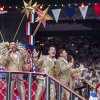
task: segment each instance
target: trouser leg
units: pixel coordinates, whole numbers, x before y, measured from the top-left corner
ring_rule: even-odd
[[[19,95],[21,99],[21,100],[25,100],[25,89],[24,82],[22,81],[18,81],[17,80],[16,85],[18,89]]]
[[[50,100],[56,100],[55,89],[55,85],[51,83],[50,86]]]
[[[70,96],[70,94],[67,90],[63,89],[62,90],[62,100],[69,100]]]
[[[15,82],[14,80],[12,81],[11,82],[11,91],[10,96],[11,100],[13,100],[13,94],[14,90],[13,92],[14,88]]]
[[[41,95],[43,87],[44,87],[44,80],[40,79],[38,82],[37,88],[37,92],[35,96],[35,100],[40,100]]]

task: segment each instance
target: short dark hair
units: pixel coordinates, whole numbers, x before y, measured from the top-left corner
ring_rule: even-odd
[[[62,48],[63,49],[59,49],[58,54],[59,57],[60,55],[63,51],[67,51],[66,50]]]
[[[10,41],[9,43],[9,47],[11,43],[14,42],[16,45],[16,42],[14,41]]]
[[[52,46],[53,47],[56,49],[55,45],[51,45],[48,47],[48,52]]]

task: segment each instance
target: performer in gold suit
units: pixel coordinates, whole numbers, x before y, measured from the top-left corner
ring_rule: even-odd
[[[58,80],[59,80],[65,85],[71,88],[72,88],[70,84],[71,84],[70,81],[71,80],[73,75],[75,75],[75,73],[79,73],[83,71],[84,70],[84,66],[82,65],[80,65],[80,67],[75,69],[73,68],[72,67],[74,63],[74,62],[73,58],[72,60],[69,64],[67,60],[67,55],[68,55],[66,51],[64,50],[66,49],[62,49],[60,50],[59,51],[59,57],[56,62],[55,69],[55,71],[57,75],[56,76]],[[69,92],[64,89],[62,89],[62,99],[60,100],[69,100]]]
[[[7,70],[12,72],[17,71],[23,71],[28,69],[30,67],[27,65],[27,61],[29,56],[23,45],[19,43],[13,42],[10,43],[6,42],[2,42],[4,43],[0,43],[0,65],[4,66]],[[13,90],[15,83],[17,87],[20,95],[21,100],[25,100],[25,92],[23,80],[23,75],[16,75],[18,74],[14,75],[14,73],[11,78],[12,78],[11,81],[11,100],[13,100],[13,92],[14,88]]]
[[[56,58],[55,59],[56,50],[54,46],[50,46],[48,51],[48,55],[46,56],[40,56],[39,60],[38,57],[38,53],[37,53],[35,49],[34,51],[34,61],[35,67],[36,65],[39,69],[40,67],[40,72],[46,73],[54,77],[54,69]],[[46,79],[42,76],[38,76],[40,77],[37,77],[38,81],[37,93],[35,97],[35,100],[40,100],[41,95],[43,87],[44,87],[44,79]],[[51,82],[50,87],[50,100],[55,100],[55,87],[53,83],[54,82]]]

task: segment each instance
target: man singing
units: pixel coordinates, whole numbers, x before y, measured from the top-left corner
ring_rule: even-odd
[[[17,71],[23,71],[28,69],[29,67],[27,64],[28,56],[29,58],[28,53],[25,49],[22,44],[14,42],[9,43],[7,42],[2,42],[4,43],[0,43],[0,57],[1,55],[0,60],[0,65],[4,66],[7,70],[12,72]],[[11,97],[10,95],[11,100],[13,100],[13,92],[14,88],[13,90],[15,83],[18,89],[21,100],[25,100],[25,90],[23,80],[23,75],[21,74],[22,75],[17,74],[13,74],[11,78]]]

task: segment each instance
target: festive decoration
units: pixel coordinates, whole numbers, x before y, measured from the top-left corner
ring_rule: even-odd
[[[31,13],[30,16],[30,23],[35,23],[36,17],[34,13]]]
[[[52,9],[52,12],[54,16],[56,23],[57,23],[60,15],[61,9]]]
[[[73,17],[74,13],[74,10],[76,10],[72,7],[67,7],[66,9],[66,13],[69,18],[69,19]]]
[[[27,42],[31,45],[34,45],[34,41],[35,37],[33,35],[29,35],[29,42]]]
[[[16,37],[20,28],[26,14],[28,19],[28,17],[31,10],[32,12],[33,8],[31,7],[32,3],[32,0],[29,0],[31,1],[27,4],[24,0],[23,3],[24,1],[24,6],[25,6],[22,12],[26,13],[24,14],[20,23],[14,36],[13,40],[15,40]]]
[[[52,20],[52,17],[47,14],[49,8],[47,8],[43,11],[40,10],[36,11],[36,12],[38,16],[36,20],[36,22],[40,22],[39,23],[36,28],[33,34],[34,35],[35,35],[41,23],[42,23],[45,28],[46,24],[47,19],[48,20]]]
[[[32,0],[30,0],[30,2],[28,4],[24,1],[23,0],[24,4],[24,9],[21,11],[25,13],[24,14],[20,23],[14,36],[13,40],[15,40],[16,37],[20,28],[25,16],[26,14],[28,19],[30,13],[33,12],[31,13],[35,13],[35,9],[36,10],[38,6],[37,5],[37,1],[34,5],[33,3],[33,6],[31,6],[32,4]]]
[[[93,5],[96,15],[99,16],[100,16],[100,4],[95,4]]]
[[[37,1],[36,3],[32,5],[32,9],[33,8],[32,12],[34,15],[37,9],[38,11],[39,5],[37,5]]]
[[[26,23],[26,35],[33,35],[33,30],[34,26],[33,23],[27,22]]]
[[[37,1],[36,3],[32,5],[32,0],[27,4],[25,1],[24,4],[25,8],[23,9],[23,13],[24,11],[26,16],[27,14],[27,19],[29,16],[29,19],[26,20],[30,21],[26,23],[26,35],[28,35],[29,44],[31,44],[31,45],[35,43],[31,42],[35,39],[33,39],[39,28],[41,24],[41,22],[45,29],[46,25],[46,21],[48,20],[52,20],[52,17],[46,13],[48,13],[48,10],[50,6],[51,8],[51,5],[49,5],[49,7],[44,10],[42,12],[42,9],[46,6],[44,5],[37,5]],[[75,10],[75,6],[79,6],[77,5],[75,3],[73,8],[72,4],[68,4],[66,9],[65,10],[67,15],[69,19],[72,18],[76,9]],[[88,6],[84,6],[86,5],[83,3],[82,4],[79,8],[80,11],[84,20],[85,20],[88,9]],[[59,8],[55,9],[51,9],[52,12],[55,19],[56,23],[58,22],[60,14],[62,9],[61,8],[57,9]],[[38,24],[35,29],[35,31],[32,27],[32,24],[36,22],[38,22]],[[97,8],[94,8],[95,12],[97,12],[96,9],[99,9],[99,5],[98,7],[96,6],[94,6]],[[62,4],[62,6],[66,7],[65,6],[65,5]],[[40,7],[42,7],[41,11],[40,8]],[[36,15],[38,16],[36,19]],[[99,15],[100,13],[96,14]],[[57,6],[59,5],[54,5]],[[34,31],[33,33],[31,32]]]
[[[4,39],[1,31],[0,30],[0,35],[3,42],[4,42]]]
[[[28,4],[24,1],[23,0],[24,4],[24,9],[21,11],[24,12],[27,16],[28,19],[30,13],[33,9],[31,5],[32,5],[32,0],[30,0],[30,2]]]
[[[13,41],[14,41],[16,37],[21,26],[25,16],[25,14],[24,14],[21,20],[16,32],[14,36]]]
[[[85,20],[88,8],[88,6],[84,6],[84,9],[83,7],[79,7],[81,13],[84,20]]]
[[[30,29],[30,22],[26,22],[26,35],[31,35],[30,32],[31,34]]]

